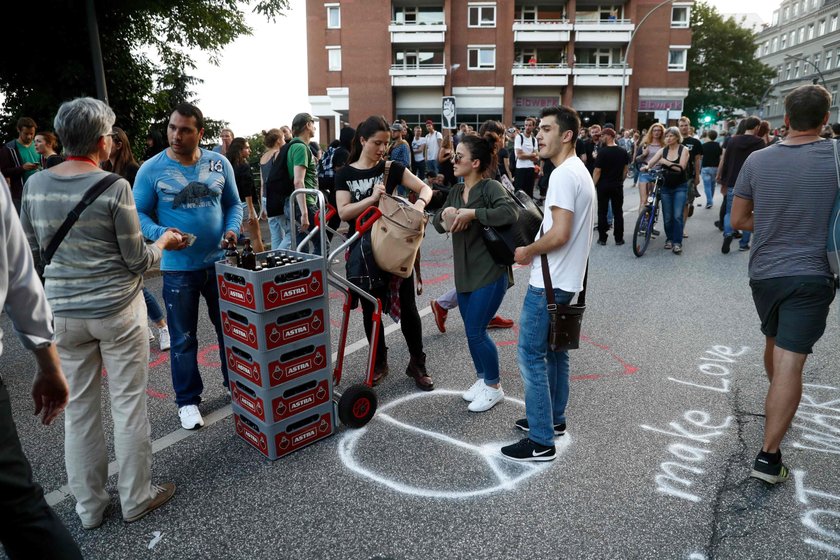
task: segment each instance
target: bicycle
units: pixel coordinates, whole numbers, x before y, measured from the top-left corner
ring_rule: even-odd
[[[654,177],[653,187],[648,195],[647,202],[642,212],[640,213],[635,226],[633,236],[633,252],[636,257],[641,257],[645,252],[648,246],[656,224],[658,217],[660,202],[660,193],[661,187],[664,182],[663,172],[661,168],[655,168],[646,172]]]

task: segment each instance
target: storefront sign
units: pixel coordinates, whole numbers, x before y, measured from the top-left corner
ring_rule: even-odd
[[[544,108],[559,105],[559,97],[517,97],[515,100],[515,108],[541,109]]]
[[[640,99],[638,110],[641,111],[664,111],[668,110],[673,111],[683,111],[683,99]]]

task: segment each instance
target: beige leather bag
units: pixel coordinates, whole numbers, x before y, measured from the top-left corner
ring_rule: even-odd
[[[397,198],[384,194],[379,199],[379,209],[382,215],[373,225],[371,236],[374,258],[380,269],[391,274],[404,278],[411,276],[423,237],[427,220],[425,213],[404,202]],[[386,162],[384,182],[387,185],[390,162]]]

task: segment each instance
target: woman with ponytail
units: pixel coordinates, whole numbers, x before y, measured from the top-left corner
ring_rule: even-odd
[[[477,380],[462,396],[469,403],[468,411],[482,412],[490,409],[505,397],[500,384],[498,351],[495,344],[487,333],[488,324],[496,313],[512,278],[512,268],[495,262],[483,241],[482,230],[484,226],[503,226],[511,224],[516,220],[517,212],[505,188],[495,178],[498,172],[497,154],[501,136],[490,127],[482,127],[482,136],[464,135],[453,156],[454,173],[464,181],[453,186],[443,207],[433,218],[434,227],[441,233],[449,231],[452,235],[455,282],[460,312],[464,322],[470,353],[476,370]]]
[[[371,206],[378,205],[382,193],[392,194],[397,185],[401,185],[417,194],[416,208],[423,212],[432,195],[432,189],[398,162],[391,162],[387,184],[383,184],[385,165],[383,158],[387,150],[391,135],[389,126],[383,117],[371,116],[359,125],[353,140],[348,164],[336,172],[335,183],[337,207],[340,217],[349,224],[348,238],[355,233],[355,219]],[[413,275],[404,280],[385,273],[376,274],[377,281],[371,281],[370,275],[364,275],[369,285],[362,285],[387,307],[394,296],[399,298],[399,306],[390,306],[392,319],[399,320],[410,354],[410,361],[405,373],[414,379],[418,388],[428,391],[435,387],[426,370],[426,356],[423,350],[421,320],[416,306]],[[389,372],[384,327],[380,322],[373,385],[379,384]],[[368,270],[363,249],[367,242],[363,239],[350,247],[347,265],[347,277],[351,280],[356,277],[355,270]],[[362,298],[363,321],[367,337],[371,341],[373,305]]]

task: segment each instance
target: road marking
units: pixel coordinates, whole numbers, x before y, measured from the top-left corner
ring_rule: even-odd
[[[182,429],[178,429],[152,442],[152,454],[157,453],[202,431],[200,430],[190,431]],[[69,486],[65,485],[44,495],[48,505],[53,506],[67,499],[72,497]],[[229,404],[204,416],[206,428],[227,418],[232,414],[232,409]],[[368,346],[366,338],[362,339],[346,347],[345,352],[345,357],[350,355]],[[108,464],[108,478],[118,473],[118,463],[114,461]],[[386,337],[400,328],[399,323],[394,323],[385,328]],[[431,314],[431,307],[427,306],[418,312],[421,318]],[[333,365],[337,358],[337,353],[333,353],[332,361]]]

